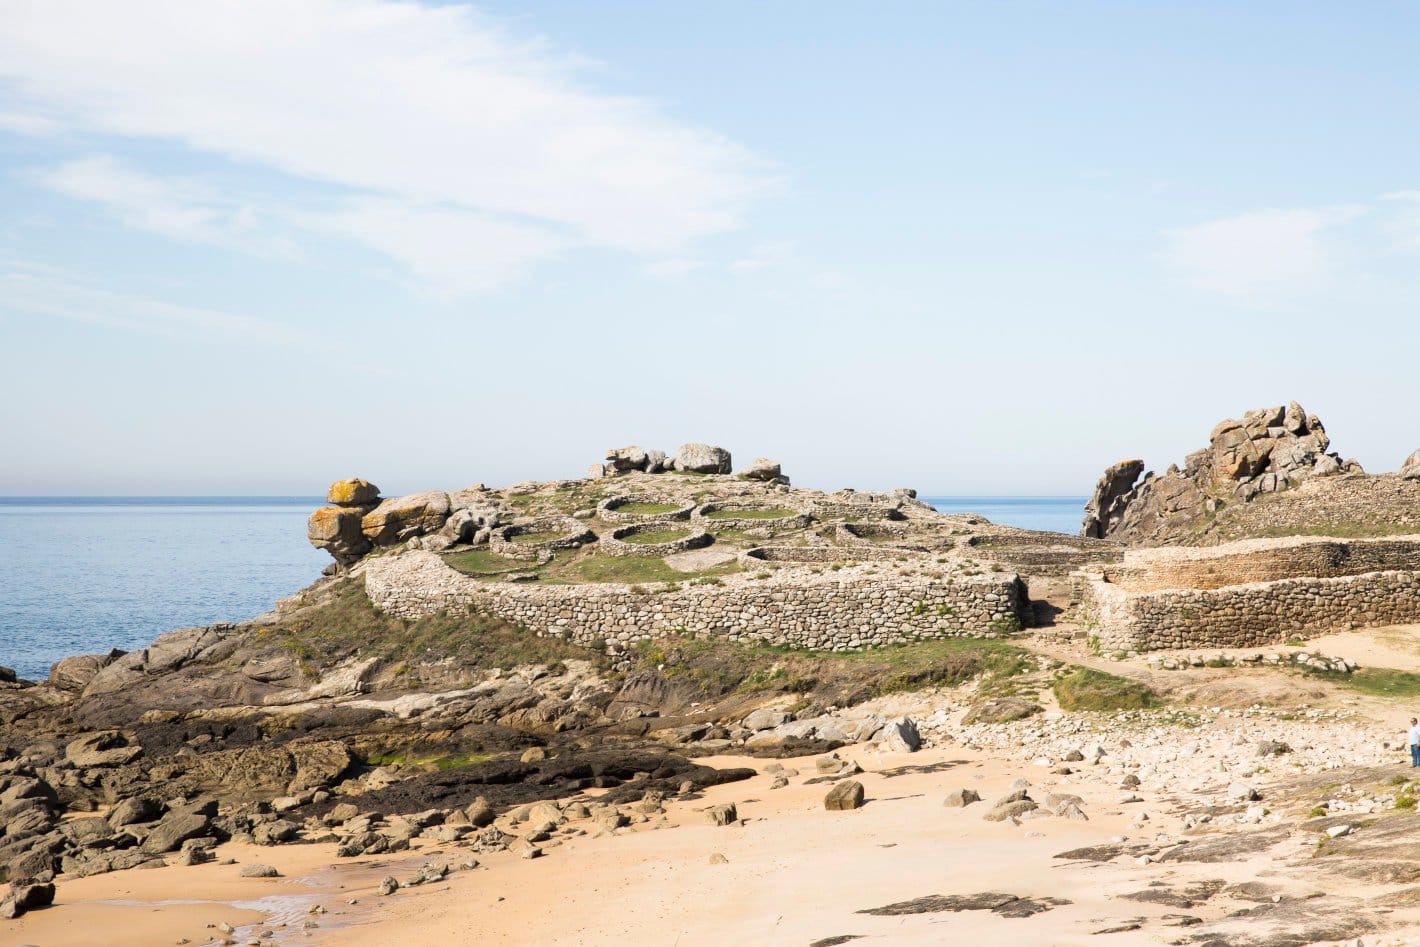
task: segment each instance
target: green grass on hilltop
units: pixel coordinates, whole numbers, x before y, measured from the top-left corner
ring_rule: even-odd
[[[769,509],[718,509],[705,514],[705,519],[714,520],[740,519],[745,520],[769,520],[786,518],[796,516],[796,511],[782,508],[773,508]]]
[[[1308,668],[1304,672],[1308,677],[1319,678],[1369,696],[1389,698],[1420,698],[1420,673],[1410,672],[1387,668],[1361,668],[1350,674],[1327,670]]]
[[[1158,704],[1157,695],[1148,687],[1142,683],[1085,667],[1074,667],[1056,679],[1053,686],[1053,691],[1062,711],[1112,711],[1144,709]]]
[[[627,543],[645,545],[653,545],[672,542],[690,536],[690,530],[670,528],[658,530],[643,530],[622,537],[622,541]]]
[[[615,506],[615,512],[633,515],[659,515],[674,512],[682,507],[675,504],[665,503],[641,502],[629,502]]]

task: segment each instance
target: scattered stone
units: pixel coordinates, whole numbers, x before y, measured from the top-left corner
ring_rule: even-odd
[[[711,824],[718,826],[727,826],[739,820],[735,803],[727,803],[713,806],[706,810],[706,815]]]
[[[824,806],[826,810],[834,811],[853,810],[862,806],[864,799],[864,786],[856,780],[845,780],[835,784],[825,797]]]
[[[239,876],[243,878],[274,878],[281,877],[280,872],[272,866],[256,863],[243,866],[239,872]]]
[[[961,788],[948,793],[944,801],[944,806],[960,808],[981,801],[981,796],[974,790]]]

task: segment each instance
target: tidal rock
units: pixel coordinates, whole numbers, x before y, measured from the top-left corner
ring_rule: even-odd
[[[85,735],[71,742],[65,749],[65,758],[76,767],[83,768],[122,766],[132,762],[143,754],[142,747],[130,743],[125,735],[117,731],[102,731]]]
[[[198,813],[179,811],[175,811],[170,813],[157,823],[142,844],[141,849],[144,853],[153,855],[162,854],[176,850],[187,840],[207,834],[210,823],[206,816]]]
[[[76,693],[84,690],[97,674],[115,660],[123,656],[125,652],[114,650],[106,654],[79,655],[66,658],[57,662],[51,667],[48,677],[48,682],[57,689]]]
[[[12,884],[8,895],[0,901],[0,919],[14,919],[33,909],[49,906],[54,902],[55,887],[52,882],[31,884]]]
[[[699,443],[691,443],[680,446],[674,459],[674,470],[708,474],[729,474],[731,470],[731,455],[725,448]]]

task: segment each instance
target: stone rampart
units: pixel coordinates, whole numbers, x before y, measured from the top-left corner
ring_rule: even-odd
[[[1147,592],[1168,589],[1215,589],[1242,584],[1304,577],[1327,578],[1381,571],[1420,570],[1420,535],[1371,539],[1337,539],[1302,537],[1240,541],[1214,547],[1192,548],[1169,547],[1127,550],[1121,566],[1105,568],[1105,578],[1129,592]]]
[[[1111,583],[1088,579],[1079,605],[1079,618],[1104,651],[1252,647],[1275,644],[1294,636],[1350,627],[1371,627],[1420,621],[1420,572],[1386,571],[1330,578],[1297,578],[1245,584],[1217,589],[1170,589],[1133,594]]]
[[[433,553],[416,551],[368,560],[363,566],[367,593],[377,608],[400,617],[416,618],[442,610],[480,609],[543,634],[570,638],[586,645],[609,640],[624,643],[665,634],[684,633],[818,650],[846,650],[935,638],[1000,636],[1019,629],[1027,610],[1026,591],[1018,576],[1007,574],[946,581],[923,575],[866,574],[854,569],[785,578],[726,577],[721,584],[693,584],[662,592],[615,584],[543,586],[483,582],[455,571]]]

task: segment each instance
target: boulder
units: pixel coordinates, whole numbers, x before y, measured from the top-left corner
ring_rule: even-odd
[[[980,801],[981,797],[975,790],[960,788],[948,794],[943,803],[945,807],[961,808]]]
[[[756,732],[773,729],[782,725],[791,719],[791,715],[779,708],[761,708],[750,713],[742,722],[742,726],[749,730]]]
[[[314,547],[326,551],[342,566],[349,566],[371,549],[371,544],[362,531],[362,517],[371,508],[346,508],[330,506],[317,509],[308,517],[308,540]]]
[[[351,507],[373,506],[379,502],[379,488],[365,480],[357,478],[334,481],[329,487],[326,498],[327,502],[336,506]]]
[[[864,802],[864,786],[856,780],[843,780],[833,785],[825,797],[824,804],[825,809],[831,811],[842,811],[858,809]]]
[[[1114,522],[1118,520],[1139,476],[1143,473],[1145,465],[1141,459],[1131,459],[1116,463],[1107,468],[1097,482],[1092,496],[1085,508],[1085,519],[1081,532],[1082,536],[1100,538],[1108,534]]]
[[[280,877],[280,872],[275,868],[268,865],[257,863],[242,866],[239,872],[239,877],[246,878],[275,878]]]
[[[1405,460],[1399,472],[1400,476],[1405,479],[1412,480],[1420,480],[1420,450],[1415,450]]]
[[[134,824],[144,823],[155,820],[161,815],[163,807],[159,800],[138,796],[123,799],[111,809],[107,816],[108,824],[115,829]]]
[[[608,449],[605,456],[606,466],[614,474],[646,471],[649,462],[648,452],[641,447],[632,445],[627,447]]]
[[[170,813],[157,823],[142,843],[141,851],[147,854],[156,855],[177,850],[183,842],[206,834],[210,825],[208,817],[200,813],[180,810]]]
[[[62,659],[51,667],[48,677],[48,682],[57,689],[72,692],[82,692],[98,673],[118,658],[123,656],[125,652],[114,650],[106,654],[79,655]]]
[[[675,470],[686,472],[709,474],[729,474],[731,470],[731,455],[725,448],[699,443],[683,444],[678,450],[673,463]]]
[[[656,450],[648,450],[645,470],[647,473],[654,474],[664,472],[668,466],[668,458],[664,451]]]
[[[983,815],[983,820],[996,822],[1014,819],[1038,808],[1037,804],[1028,798],[1024,798],[1012,801],[999,803]]]
[[[0,900],[0,919],[14,919],[33,909],[49,906],[53,903],[55,895],[55,887],[52,882],[33,884],[12,884],[8,895]]]
[[[896,752],[901,753],[917,751],[921,744],[921,738],[914,720],[906,717],[901,717],[888,722],[875,738],[881,749],[886,752]]]
[[[410,538],[439,530],[448,518],[451,508],[448,494],[436,490],[384,500],[361,518],[361,530],[369,541],[380,546],[392,545]]]
[[[779,482],[782,477],[781,465],[777,462],[766,458],[758,458],[738,472],[737,476],[744,479],[765,482]]]
[[[733,802],[720,805],[713,806],[706,810],[707,819],[714,825],[727,826],[738,820],[737,809]]]

